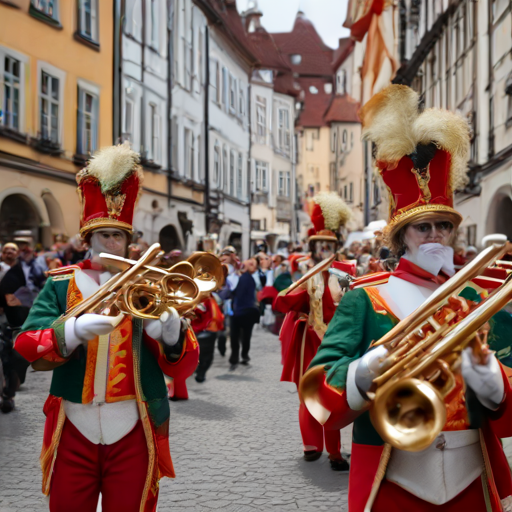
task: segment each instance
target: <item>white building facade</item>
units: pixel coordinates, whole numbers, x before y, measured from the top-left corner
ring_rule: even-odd
[[[295,114],[294,109],[295,97],[276,92],[273,85],[273,70],[258,70],[254,72],[251,84],[251,109],[252,131],[251,158],[251,190],[252,194],[251,215],[251,236],[253,245],[263,239],[273,253],[285,248],[292,239],[295,229],[295,212],[296,184],[294,152],[294,124]]]

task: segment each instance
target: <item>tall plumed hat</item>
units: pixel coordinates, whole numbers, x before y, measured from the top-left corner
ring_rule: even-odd
[[[143,172],[139,162],[139,155],[131,149],[128,143],[103,148],[94,154],[85,168],[77,174],[78,190],[81,202],[82,210],[80,222],[80,235],[84,238],[94,230],[102,228],[116,228],[126,231],[130,236],[133,232],[133,218],[135,206],[142,188]]]
[[[311,213],[311,220],[314,227],[309,231],[310,236],[308,240],[312,241],[316,240],[323,241],[337,241],[336,232],[351,218],[351,210],[336,192],[322,192],[313,197],[313,207]]]
[[[445,110],[437,109],[428,109],[419,114],[418,105],[419,95],[409,87],[401,85],[391,85],[383,90],[366,103],[359,113],[363,124],[363,137],[375,144],[375,155],[377,168],[389,192],[389,222],[386,229],[388,238],[395,243],[400,230],[409,223],[417,221],[426,214],[436,213],[448,215],[457,229],[463,218],[453,207],[453,192],[465,184],[467,164],[469,155],[469,125],[461,116]]]

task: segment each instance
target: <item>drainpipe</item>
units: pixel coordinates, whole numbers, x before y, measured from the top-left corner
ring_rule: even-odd
[[[249,140],[248,161],[247,170],[248,168],[247,177],[248,205],[249,225],[249,229],[248,231],[249,235],[248,250],[247,255],[250,256],[251,250],[251,229],[252,207],[251,179],[251,170],[252,172],[251,164],[252,142],[251,110],[251,97],[252,93],[251,82],[250,82],[252,75],[253,68],[251,67],[249,76],[248,85],[248,124]]]
[[[210,70],[209,61],[210,63],[209,54],[209,28],[206,24],[205,29],[205,79],[204,88],[205,92],[204,97],[204,123],[205,131],[204,135],[205,153],[205,190],[204,194],[205,220],[205,224],[206,234],[209,234],[210,230],[210,194],[209,149],[209,82]]]
[[[113,103],[113,123],[112,130],[113,144],[116,144],[120,139],[122,132],[121,123],[122,125],[122,28],[125,9],[124,0],[115,0],[113,5],[114,11],[114,22],[113,45],[114,50],[113,61]]]
[[[491,159],[494,155],[494,116],[493,93],[493,89],[494,77],[492,59],[493,56],[492,51],[492,41],[493,29],[492,25],[493,9],[493,2],[488,2],[488,71],[489,81],[488,85],[489,95],[489,111],[490,115],[489,122],[489,139],[488,158]]]
[[[141,120],[140,124],[141,128],[141,142],[140,153],[143,158],[147,158],[147,151],[145,147],[145,135],[146,130],[145,123],[145,116],[146,112],[145,101],[146,95],[144,79],[145,61],[145,52],[146,30],[146,2],[147,1],[143,0],[142,5],[142,31],[141,54],[141,83],[142,87],[141,110]]]
[[[174,49],[173,42],[173,34],[172,30],[174,23],[174,0],[168,0],[168,14],[167,27],[168,49],[168,64],[167,91],[168,95],[167,100],[167,150],[167,158],[168,162],[167,169],[167,197],[168,207],[171,203],[172,187],[171,173],[172,167],[172,112],[173,64]]]

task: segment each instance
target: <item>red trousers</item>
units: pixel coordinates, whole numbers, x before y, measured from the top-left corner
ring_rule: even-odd
[[[188,400],[189,396],[188,391],[186,384],[186,379],[180,378],[178,379],[174,378],[167,384],[168,390],[168,394],[169,398],[173,398],[181,400]]]
[[[139,420],[133,430],[119,441],[111,445],[96,445],[87,440],[70,421],[66,420],[59,445],[53,473],[50,494],[50,512],[96,512],[99,494],[102,494],[102,512],[138,512],[147,475],[148,457],[147,446],[142,424]]]
[[[302,402],[299,409],[299,423],[305,451],[315,450],[318,451],[323,451],[325,438],[325,447],[330,456],[330,459],[336,460],[341,458],[341,453],[340,430],[326,430],[310,413]]]

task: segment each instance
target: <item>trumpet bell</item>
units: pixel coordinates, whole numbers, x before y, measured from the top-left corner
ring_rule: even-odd
[[[398,449],[414,452],[423,450],[430,446],[438,434],[443,428],[446,422],[446,408],[443,399],[438,391],[427,382],[413,378],[409,378],[398,381],[393,384],[377,389],[373,406],[370,411],[371,421],[384,441]]]
[[[195,275],[194,279],[201,293],[206,293],[214,291],[222,286],[224,282],[224,269],[218,257],[210,253],[204,252],[196,252],[189,257],[187,261],[195,268]]]

